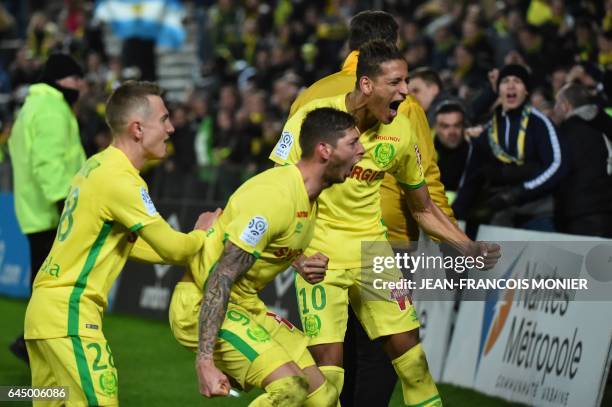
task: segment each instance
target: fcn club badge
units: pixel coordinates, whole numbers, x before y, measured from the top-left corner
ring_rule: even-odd
[[[374,152],[374,156],[373,160],[381,169],[385,169],[389,167],[394,157],[395,157],[396,151],[395,147],[390,143],[379,143],[375,148]]]

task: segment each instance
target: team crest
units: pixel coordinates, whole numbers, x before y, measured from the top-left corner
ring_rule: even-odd
[[[108,370],[100,375],[99,382],[100,386],[104,393],[108,395],[108,396],[112,396],[116,395],[118,387],[118,382],[116,374],[112,371]]]
[[[394,146],[390,143],[380,143],[375,147],[373,161],[382,169],[386,169],[390,165],[392,161],[395,156],[396,151]]]
[[[262,327],[258,325],[253,326],[255,327],[249,328],[247,330],[247,336],[251,339],[257,342],[266,342],[270,340],[270,335],[265,328]]]
[[[319,335],[321,326],[321,322],[320,318],[316,315],[310,315],[304,316],[303,326],[306,335],[310,337],[314,337]]]

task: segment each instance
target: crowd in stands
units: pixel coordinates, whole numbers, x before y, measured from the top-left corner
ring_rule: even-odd
[[[496,184],[492,202],[490,190],[484,202],[495,211],[549,198],[574,216],[578,209],[568,209],[571,191],[558,192],[563,182],[582,183],[595,176],[602,195],[589,199],[605,217],[594,220],[607,226],[596,234],[612,236],[612,203],[603,204],[606,189],[612,189],[612,142],[605,138],[591,144],[592,151],[562,132],[575,131],[576,125],[567,125],[572,110],[584,106],[597,106],[594,116],[612,105],[612,0],[507,0],[503,1],[397,0],[368,1],[362,0],[184,0],[187,11],[184,22],[195,27],[196,49],[200,66],[195,69],[199,77],[184,99],[169,102],[174,128],[172,156],[154,171],[196,175],[207,181],[212,167],[237,182],[272,165],[267,157],[277,141],[291,105],[302,88],[339,69],[348,52],[346,42],[349,19],[359,11],[378,6],[398,17],[401,49],[409,65],[410,89],[427,113],[434,135],[444,182],[450,191],[459,191],[459,216],[479,222],[491,221],[491,214],[471,210],[479,205],[461,201],[462,175],[474,155],[475,140],[486,141],[496,113],[502,131],[505,110],[500,113],[497,95],[503,66],[526,66],[528,100],[550,140],[539,149],[556,148],[553,138],[560,139],[560,151],[552,151],[564,159],[551,182],[527,198],[511,187],[550,169],[542,162],[520,168],[529,174],[514,171],[522,163],[510,162],[501,167],[486,167],[490,174],[482,183],[491,182],[490,176],[508,172],[511,183]],[[94,17],[94,1],[82,0],[12,2],[0,0],[0,41],[18,40],[15,48],[2,47],[0,58],[0,92],[8,96],[2,105],[0,145],[6,141],[15,112],[26,95],[28,85],[36,81],[44,61],[54,51],[68,52],[80,61],[85,71],[85,84],[76,110],[83,144],[88,156],[110,144],[110,135],[104,123],[104,102],[110,91],[125,79],[142,77],[142,69],[127,67],[121,55],[110,55],[105,45],[104,27]],[[581,169],[585,164],[571,155],[576,146],[594,160],[607,160],[607,174],[587,171],[583,178],[569,164]],[[515,213],[510,225],[552,230],[554,224],[533,221]],[[607,117],[596,122],[601,132],[612,138]],[[570,83],[582,85],[577,89],[565,89],[563,101],[557,95]],[[564,100],[572,108],[562,109]],[[502,148],[512,149],[501,141]]]

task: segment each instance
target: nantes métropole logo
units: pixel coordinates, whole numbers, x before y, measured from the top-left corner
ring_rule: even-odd
[[[478,354],[475,372],[475,377],[478,372],[481,359],[489,353],[499,338],[502,331],[507,321],[512,305],[514,297],[514,290],[507,289],[503,292],[500,290],[488,290],[486,298]],[[511,277],[525,249],[524,247],[501,278],[506,279]],[[500,299],[503,293],[503,297],[500,301]]]

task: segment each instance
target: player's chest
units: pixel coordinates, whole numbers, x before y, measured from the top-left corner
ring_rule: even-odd
[[[303,253],[308,246],[313,236],[316,217],[316,208],[312,210],[307,207],[300,208],[298,207],[294,215],[293,220],[290,225],[284,233],[272,242],[266,250],[269,256],[278,261],[292,261],[297,257]]]
[[[395,135],[368,131],[363,134],[360,139],[365,151],[363,158],[354,166],[350,176],[352,180],[360,182],[375,183],[383,179],[386,172],[395,166],[400,148],[400,137]]]

